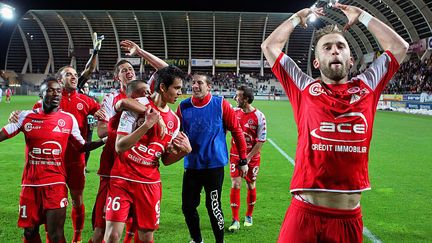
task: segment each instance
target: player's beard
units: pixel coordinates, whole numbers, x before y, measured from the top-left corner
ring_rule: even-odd
[[[339,81],[346,77],[348,74],[349,60],[344,63],[341,63],[341,67],[335,69],[331,67],[332,64],[327,65],[329,66],[322,66],[321,71],[323,75],[331,80],[335,81]]]

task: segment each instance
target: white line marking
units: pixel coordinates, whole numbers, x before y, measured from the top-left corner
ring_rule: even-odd
[[[270,139],[266,139],[284,156],[294,167],[295,163],[294,159],[293,159],[280,148],[273,140],[269,138]]]
[[[363,229],[363,235],[365,235],[370,240],[374,243],[381,243],[382,241],[370,231],[365,227]]]
[[[295,165],[295,161],[276,144],[272,139],[268,138],[267,140],[281,153],[281,155],[285,157],[293,166]],[[382,241],[370,231],[365,227],[363,229],[363,235],[364,235],[370,240],[374,243],[381,243]]]

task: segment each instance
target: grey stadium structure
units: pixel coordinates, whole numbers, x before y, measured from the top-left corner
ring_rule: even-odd
[[[198,70],[214,73],[218,71],[268,73],[270,68],[265,63],[259,44],[282,22],[293,13],[226,12],[168,11],[147,11],[83,10],[79,11],[57,10],[31,10],[22,16],[11,37],[6,57],[5,69],[14,71],[19,74],[34,73],[47,74],[54,73],[59,68],[66,65],[72,65],[82,71],[89,57],[89,50],[92,46],[92,33],[96,32],[106,37],[99,55],[98,69],[110,71],[118,59],[125,57],[119,47],[119,41],[126,39],[133,40],[148,51],[177,65],[189,72]],[[432,0],[348,0],[340,2],[363,8],[396,30],[409,44],[432,36]],[[288,53],[304,71],[312,75],[316,75],[310,64],[313,53],[312,41],[315,29],[311,24],[307,29],[297,28],[288,44]],[[361,25],[355,25],[346,34],[356,62],[355,68],[360,68],[360,61],[364,54],[381,51],[374,37]],[[326,16],[320,19],[321,24],[345,24],[346,20],[342,13],[328,8]],[[137,65],[141,71],[150,67],[139,61]]]

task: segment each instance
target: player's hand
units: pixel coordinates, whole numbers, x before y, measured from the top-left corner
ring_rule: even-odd
[[[344,26],[344,31],[347,31],[351,26],[355,24],[359,21],[358,19],[360,15],[364,10],[361,9],[355,6],[353,6],[341,4],[337,2],[334,6],[335,8],[339,9],[345,14],[348,19],[348,23]]]
[[[21,112],[21,110],[16,110],[18,111],[12,111],[8,119],[8,122],[11,123],[17,123],[19,119],[19,115]]]
[[[106,118],[106,113],[104,109],[99,109],[99,110],[95,112],[94,117],[99,121],[105,120]]]
[[[324,11],[322,7],[318,8],[306,8],[299,11],[295,14],[300,18],[300,24],[303,28],[307,28],[307,21],[309,17],[313,14],[315,14],[317,17],[326,15],[325,14]]]
[[[189,140],[186,134],[182,132],[180,132],[172,141],[172,146],[173,144],[174,148],[181,152],[188,153],[192,152],[192,148]]]
[[[242,177],[246,177],[248,170],[249,169],[247,163],[246,165],[240,166],[239,165],[240,172],[241,170],[241,175]]]
[[[167,129],[166,125],[162,118],[158,120],[157,125],[159,126],[160,130],[160,134],[159,134],[161,139],[165,138],[164,137],[167,133],[168,132]]]
[[[161,117],[160,113],[156,110],[150,107],[150,108],[146,110],[145,117],[145,122],[142,124],[149,128],[153,127],[158,121]]]
[[[98,51],[101,49],[102,42],[104,39],[104,35],[98,36],[97,37],[97,32],[94,32],[93,35],[93,39],[92,37],[93,43],[93,50]]]
[[[247,159],[240,159],[238,163],[239,170],[241,171],[241,175],[242,177],[246,177],[248,170],[248,163]]]
[[[128,40],[124,40],[120,42],[120,46],[122,50],[126,51],[126,55],[129,56],[135,56],[140,48],[135,42]]]

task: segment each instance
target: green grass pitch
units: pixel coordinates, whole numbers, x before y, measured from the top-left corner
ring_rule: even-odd
[[[362,204],[364,224],[374,235],[384,242],[432,242],[432,117],[379,111],[376,116],[369,162],[369,172],[373,190],[363,193]],[[226,233],[225,242],[275,242],[284,216],[291,197],[288,190],[293,167],[268,141],[263,147],[261,168],[257,183],[257,201],[254,213],[254,226],[246,229],[242,227],[236,234]],[[21,242],[22,230],[17,227],[18,209],[21,176],[24,160],[24,143],[22,134],[0,144],[0,242]],[[182,161],[168,167],[161,166],[163,193],[160,228],[155,234],[155,242],[186,242],[190,240],[181,210]],[[296,143],[296,127],[289,102],[283,101],[255,101],[253,105],[262,110],[267,117],[268,135],[274,142],[290,156],[294,158]],[[98,187],[98,178],[96,174],[101,149],[93,151],[90,159],[85,192],[86,219],[82,242],[87,242],[91,235],[91,212]],[[31,108],[38,98],[34,96],[13,96],[11,104],[0,103],[0,126],[5,125],[10,112],[14,110]],[[203,198],[199,208],[202,232],[205,242],[214,242]],[[227,166],[222,200],[227,228],[231,222],[231,212],[229,204],[230,178]],[[65,226],[65,232],[69,243],[72,235],[71,222],[68,216]],[[245,187],[243,187],[240,214],[245,215]],[[42,236],[44,231],[42,226],[41,230]],[[371,242],[365,237],[365,242]]]

